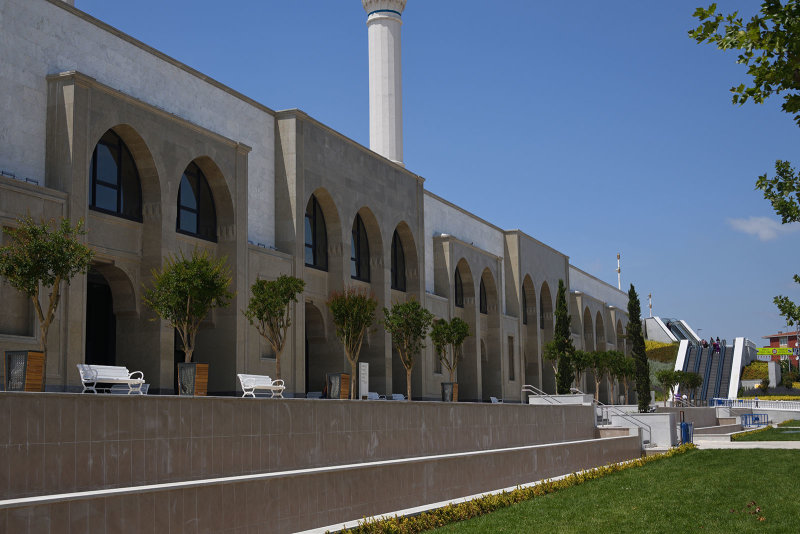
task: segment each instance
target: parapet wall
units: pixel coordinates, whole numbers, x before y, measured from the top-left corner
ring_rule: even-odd
[[[163,396],[86,395],[59,393],[1,393],[0,402],[0,462],[0,499],[254,474],[373,461],[505,448],[594,438],[594,415],[592,406],[548,406],[386,401],[349,401],[288,399],[194,398]]]

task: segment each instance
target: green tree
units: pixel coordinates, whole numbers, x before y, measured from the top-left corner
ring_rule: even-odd
[[[639,298],[632,283],[628,295],[628,323],[626,329],[626,340],[631,343],[631,354],[635,363],[635,369],[636,387],[639,412],[643,413],[649,411],[650,393],[650,386],[649,365],[646,355],[645,344],[642,329],[641,312]]]
[[[580,350],[575,350],[571,357],[571,361],[575,378],[574,382],[576,387],[580,388],[580,385],[583,374],[590,365],[591,353]]]
[[[689,32],[689,36],[698,42],[711,44],[722,50],[739,50],[736,63],[746,66],[750,84],[741,83],[730,89],[733,103],[742,105],[748,101],[760,104],[775,95],[782,95],[781,109],[790,116],[800,126],[800,3],[796,0],[763,0],[757,13],[746,20],[735,11],[727,14],[718,13],[716,4],[712,4],[707,8],[698,7],[693,14],[701,23]],[[786,161],[778,159],[775,163],[775,176],[761,175],[756,182],[756,188],[761,190],[784,224],[800,221],[800,174]],[[800,324],[800,307],[788,297],[780,295],[772,299],[789,325]],[[800,277],[796,274],[792,277],[796,283],[800,283]]]
[[[611,379],[612,400],[611,404],[616,404],[617,402],[618,395],[615,395],[615,383],[617,384],[623,379],[626,368],[626,361],[627,359],[623,353],[615,350],[607,351],[609,360],[609,364],[608,373]],[[618,385],[617,385],[616,389],[618,392]]]
[[[636,369],[635,362],[632,358],[626,356],[623,361],[622,366],[623,373],[622,378],[624,387],[625,403],[626,405],[629,404],[629,380],[634,379],[636,375],[635,373]]]
[[[185,362],[191,362],[195,348],[195,341],[200,324],[212,309],[229,305],[234,295],[229,289],[231,282],[231,275],[225,257],[214,258],[205,249],[200,253],[196,248],[188,259],[182,252],[177,256],[171,256],[167,258],[161,270],[152,270],[152,287],[145,290],[143,301],[162,319],[178,332],[183,347]]]
[[[448,370],[450,378],[450,382],[455,382],[455,375],[458,364],[462,357],[462,347],[465,340],[470,334],[468,323],[457,317],[453,317],[450,322],[443,319],[434,321],[430,336],[435,350],[439,359],[444,367]]]
[[[674,387],[680,383],[681,377],[679,373],[671,369],[663,369],[656,372],[656,378],[662,387],[664,394],[664,407],[665,407],[670,393]]]
[[[85,235],[82,219],[73,227],[68,219],[44,221],[37,224],[29,216],[19,220],[17,228],[5,228],[4,232],[12,239],[9,245],[0,248],[0,275],[7,279],[11,286],[27,295],[32,300],[39,323],[40,333],[40,344],[44,357],[46,373],[48,330],[54,319],[61,295],[62,283],[69,285],[72,278],[79,273],[86,274],[93,257],[93,251],[80,241],[80,236]],[[41,290],[49,291],[49,299],[46,310],[41,307],[40,294]]]
[[[373,323],[377,302],[374,297],[365,290],[349,288],[344,291],[332,293],[327,303],[332,315],[337,337],[342,344],[351,367],[350,392],[350,399],[356,399],[356,368],[365,332],[369,326]]]
[[[690,394],[693,401],[697,401],[697,390],[702,386],[703,380],[702,376],[698,373],[681,371],[677,371],[678,377],[678,382],[681,388],[690,391]]]
[[[281,379],[281,355],[285,345],[287,331],[291,324],[290,310],[292,302],[297,302],[297,296],[305,289],[305,282],[297,277],[282,275],[274,280],[257,279],[251,287],[251,296],[247,309],[243,312],[250,324],[255,326],[259,334],[268,342],[275,353],[276,359],[276,378]]]
[[[599,401],[599,391],[601,382],[609,372],[611,367],[612,357],[609,351],[594,351],[589,353],[588,369],[592,371],[595,384],[595,401]]]
[[[566,288],[564,281],[560,278],[557,295],[555,314],[556,321],[553,340],[546,344],[544,351],[544,357],[551,362],[556,378],[556,389],[558,394],[568,394],[574,378],[574,373],[571,361],[571,357],[575,350],[572,342],[570,329],[571,317],[568,312],[566,297]]]
[[[403,304],[399,302],[392,305],[391,309],[383,308],[384,317],[382,324],[391,337],[406,371],[407,387],[407,399],[411,401],[412,395],[411,381],[413,368],[416,362],[415,358],[425,346],[423,342],[434,316],[416,300],[412,298]]]

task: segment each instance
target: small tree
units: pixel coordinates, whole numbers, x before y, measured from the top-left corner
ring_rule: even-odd
[[[626,356],[623,361],[622,368],[623,371],[622,378],[624,386],[625,402],[626,405],[629,404],[629,380],[635,378],[635,361],[630,357]]]
[[[618,385],[623,376],[625,371],[625,362],[626,358],[622,352],[614,350],[607,352],[608,358],[608,373],[611,380],[611,394],[612,400],[611,404],[616,404],[617,395],[614,394],[615,390],[615,381]]]
[[[413,367],[415,363],[415,357],[425,347],[423,341],[425,337],[433,319],[433,315],[414,298],[404,303],[396,303],[389,309],[383,308],[384,318],[382,323],[391,336],[406,372],[407,386],[407,399],[411,401],[411,380]]]
[[[455,316],[449,323],[443,319],[436,320],[433,325],[430,335],[433,345],[439,359],[444,367],[448,370],[450,378],[450,382],[455,382],[455,375],[457,366],[461,359],[463,342],[470,334],[468,323]]]
[[[681,387],[690,391],[692,399],[696,402],[697,398],[697,390],[702,386],[703,380],[702,376],[698,373],[690,372],[678,371],[679,375],[678,381]]]
[[[557,295],[555,315],[556,321],[553,340],[546,345],[544,351],[544,357],[551,361],[556,377],[556,388],[558,394],[568,394],[574,378],[571,357],[575,350],[572,342],[570,329],[571,317],[568,312],[566,300],[566,288],[564,281],[560,278]]]
[[[628,323],[626,329],[626,338],[631,344],[631,353],[635,363],[636,390],[637,392],[639,413],[644,413],[649,410],[650,394],[650,386],[649,365],[647,359],[642,327],[640,304],[638,296],[632,283],[628,295]]]
[[[680,383],[681,376],[675,371],[671,369],[664,369],[656,371],[656,377],[661,385],[664,392],[664,407],[665,407],[670,393],[674,387]]]
[[[82,219],[73,227],[68,219],[43,221],[37,225],[30,216],[18,220],[19,227],[3,230],[11,239],[11,243],[0,249],[0,275],[7,279],[11,286],[27,295],[32,300],[39,323],[41,339],[40,344],[45,363],[44,375],[46,376],[47,346],[48,330],[54,318],[61,297],[62,281],[68,285],[73,277],[79,273],[86,273],[93,257],[93,251],[79,241],[79,236],[85,235]],[[46,311],[43,311],[39,297],[42,289],[49,292],[49,300]]]
[[[258,279],[251,287],[251,296],[247,309],[243,312],[250,324],[255,326],[260,335],[268,342],[275,353],[276,359],[276,378],[281,379],[281,355],[285,345],[287,331],[291,324],[290,311],[292,302],[297,302],[297,296],[305,289],[305,282],[297,277],[282,275],[275,280],[266,280]]]
[[[573,367],[575,378],[574,384],[579,388],[583,374],[590,365],[591,354],[588,352],[580,350],[575,350],[571,358],[572,367]]]
[[[332,293],[327,303],[332,315],[336,334],[342,344],[351,367],[350,394],[350,399],[356,399],[356,369],[365,331],[373,323],[377,302],[374,297],[365,291],[354,288],[349,288],[344,291]]]
[[[589,369],[592,370],[595,383],[595,401],[599,401],[599,389],[601,381],[609,371],[611,363],[611,357],[608,351],[595,351],[590,353],[589,364]]]
[[[181,340],[186,362],[192,361],[196,337],[200,324],[212,309],[227,306],[234,295],[229,289],[231,282],[230,270],[226,264],[226,257],[214,258],[206,251],[199,252],[196,248],[188,259],[182,252],[177,256],[168,257],[162,269],[152,271],[153,285],[151,289],[146,289],[143,300],[156,314],[178,332]]]

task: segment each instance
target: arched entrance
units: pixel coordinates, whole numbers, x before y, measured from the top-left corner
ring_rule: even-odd
[[[85,363],[99,365],[116,365],[116,316],[114,312],[114,305],[111,287],[105,277],[96,268],[91,268],[88,273],[87,278],[86,326],[85,347]]]

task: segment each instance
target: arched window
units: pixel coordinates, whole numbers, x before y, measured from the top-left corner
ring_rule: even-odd
[[[400,291],[406,291],[406,285],[405,258],[402,243],[396,229],[392,237],[391,253],[391,288]]]
[[[357,214],[354,220],[352,230],[351,253],[351,278],[367,282],[370,282],[369,253],[369,246],[366,231],[361,217]]]
[[[455,306],[463,308],[464,304],[463,285],[460,273],[458,269],[456,269],[455,274]]]
[[[527,297],[525,292],[523,288],[522,299],[522,321],[524,325],[528,325]]]
[[[326,271],[328,267],[327,248],[327,234],[324,216],[316,197],[312,195],[307,205],[305,216],[305,265],[311,267]]]
[[[216,241],[217,237],[216,228],[216,216],[214,203],[210,188],[205,176],[199,167],[194,163],[190,163],[182,175],[178,197],[177,231],[211,241]]]
[[[120,137],[113,130],[108,130],[101,138],[94,150],[90,164],[91,180],[89,191],[89,205],[91,209],[142,222],[142,208],[140,177],[134,161],[127,147]]]
[[[488,309],[487,302],[485,285],[482,277],[480,283],[480,301],[479,305],[480,313],[484,314],[488,314]]]
[[[540,294],[540,311],[541,309],[540,318],[540,329],[544,331],[545,325],[545,310],[544,293]]]

